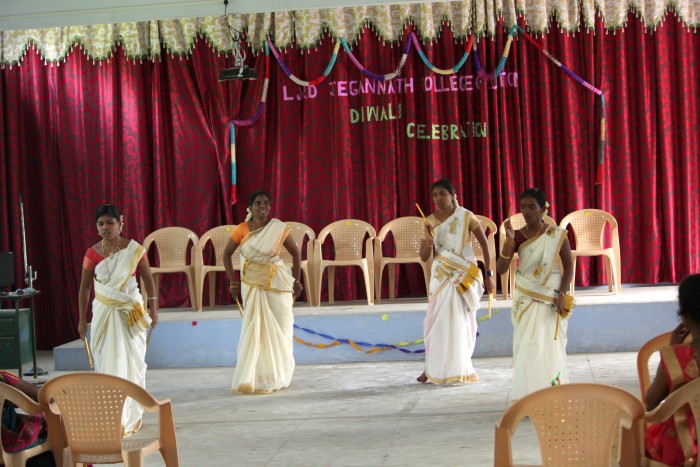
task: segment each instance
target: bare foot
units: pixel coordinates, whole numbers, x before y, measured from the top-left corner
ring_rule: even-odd
[[[418,382],[421,383],[426,383],[428,380],[427,375],[426,377],[425,372],[423,372],[417,379]]]

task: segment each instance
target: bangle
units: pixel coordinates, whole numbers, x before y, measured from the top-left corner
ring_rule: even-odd
[[[500,257],[504,259],[512,259],[512,255],[510,256],[506,256],[501,253]]]

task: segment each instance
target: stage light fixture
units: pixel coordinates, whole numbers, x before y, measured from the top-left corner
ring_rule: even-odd
[[[227,13],[227,8],[230,0],[224,0],[224,16],[232,41],[232,51],[234,58],[234,68],[229,68],[221,70],[219,77],[219,81],[238,80],[253,80],[257,79],[257,74],[256,70],[245,65],[245,61],[246,55],[240,44],[241,40],[241,32],[231,25]]]

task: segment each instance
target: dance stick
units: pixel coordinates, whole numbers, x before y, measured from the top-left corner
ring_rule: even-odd
[[[90,352],[88,343],[86,337],[83,337],[83,341],[85,348],[87,358],[90,369],[94,368],[92,358]]]
[[[147,335],[146,347],[148,347],[154,327],[152,326],[151,326]]]
[[[238,296],[235,297],[235,298],[237,306],[238,306],[239,312],[242,318],[243,314],[243,310],[241,305],[238,299]]]
[[[489,292],[488,297],[488,319],[491,319],[492,313],[492,299],[493,297],[492,292]]]
[[[556,327],[555,331],[554,340],[557,340],[559,326],[560,316],[561,316],[559,312],[557,310],[557,316]]]
[[[415,204],[418,210],[425,221],[427,222],[427,219],[425,215],[420,207],[418,203]]]

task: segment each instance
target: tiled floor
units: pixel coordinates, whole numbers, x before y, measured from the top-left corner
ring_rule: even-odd
[[[481,381],[464,385],[441,386],[417,384],[415,380],[422,370],[421,362],[395,362],[297,366],[292,384],[289,388],[270,395],[254,396],[233,395],[230,391],[233,368],[169,369],[147,371],[147,387],[158,398],[170,397],[173,402],[181,464],[185,466],[406,466],[429,465],[454,466],[487,466],[493,464],[494,424],[508,405],[511,376],[510,357],[475,359],[475,366]],[[604,383],[621,387],[637,395],[636,353],[570,354],[568,361],[571,381]],[[535,437],[526,422],[516,434],[514,442],[515,461],[521,463],[538,463],[539,457]],[[139,437],[155,430],[154,420],[146,418]],[[147,466],[163,465],[162,459],[156,454],[147,459]],[[51,368],[50,354],[41,359],[40,367]],[[59,374],[51,371],[49,377]]]

